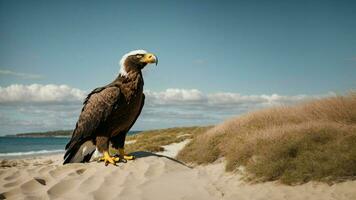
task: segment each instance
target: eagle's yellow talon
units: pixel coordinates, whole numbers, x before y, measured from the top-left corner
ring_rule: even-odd
[[[106,167],[109,163],[110,164],[116,165],[117,159],[115,157],[111,157],[107,151],[105,151],[103,157],[102,157],[97,161],[104,161]]]
[[[125,152],[123,148],[119,148],[118,150],[121,158],[123,158],[125,160],[133,160],[136,158],[134,156],[125,154]]]
[[[136,158],[134,156],[124,155],[124,159],[127,160],[134,160]]]
[[[118,157],[113,157],[113,159],[115,162],[119,162],[120,160],[120,158]]]

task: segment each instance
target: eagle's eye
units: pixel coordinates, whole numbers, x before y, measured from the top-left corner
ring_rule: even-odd
[[[140,58],[139,59],[143,57],[143,55],[139,54],[138,55],[137,53],[136,58]]]

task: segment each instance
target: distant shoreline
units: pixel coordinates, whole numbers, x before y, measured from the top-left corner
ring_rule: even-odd
[[[14,135],[4,135],[7,137],[70,137],[73,131],[74,130],[57,130],[53,131],[37,132],[22,133],[18,133]]]
[[[46,137],[63,138],[67,138],[71,137],[73,130],[59,130],[55,131],[39,132],[21,133],[20,133],[12,135],[6,135],[1,137],[8,137],[25,138],[41,138]],[[129,135],[137,134],[138,133],[143,131],[129,131]]]
[[[45,135],[6,135],[4,136],[0,136],[1,137],[6,137],[21,138],[49,138],[47,137],[56,138],[70,138],[70,135],[66,136],[61,136]]]

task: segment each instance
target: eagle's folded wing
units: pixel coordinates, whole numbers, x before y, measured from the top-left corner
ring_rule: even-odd
[[[109,117],[116,105],[119,101],[120,95],[120,88],[113,86],[111,87],[105,87],[97,88],[90,93],[84,101],[84,105],[78,120],[76,124],[75,130],[73,132],[72,137],[70,141],[66,146],[66,152],[64,158],[66,159],[69,155],[72,150],[79,147],[83,143],[90,138],[94,138],[93,134],[102,123]]]

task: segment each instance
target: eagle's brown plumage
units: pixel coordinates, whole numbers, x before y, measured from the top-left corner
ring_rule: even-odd
[[[127,133],[133,125],[140,114],[143,106],[145,97],[143,93],[143,87],[144,83],[141,70],[148,62],[142,62],[143,55],[138,56],[138,54],[128,56],[125,61],[124,66],[126,71],[125,75],[120,75],[111,83],[103,87],[96,88],[88,95],[83,104],[84,104],[70,142],[66,146],[66,152],[64,158],[64,164],[75,162],[85,162],[89,161],[96,148],[101,152],[108,151],[110,142],[114,148],[123,148],[125,139]],[[157,62],[155,57],[155,62]]]

